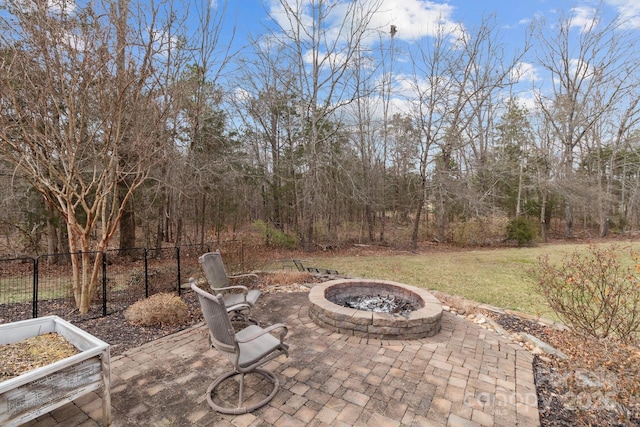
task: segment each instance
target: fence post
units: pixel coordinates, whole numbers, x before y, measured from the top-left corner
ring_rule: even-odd
[[[177,288],[178,296],[181,296],[181,276],[180,255],[180,247],[175,247],[176,251],[177,269],[177,280],[178,278]]]
[[[145,292],[145,298],[149,298],[148,274],[148,250],[146,247],[144,250],[144,272]]]
[[[35,258],[32,258],[33,262],[33,282],[32,315],[33,319],[38,317],[38,280],[39,272],[38,274],[39,257]]]
[[[103,295],[102,304],[102,313],[103,317],[107,317],[107,268],[106,251],[101,253],[102,257],[102,291]]]

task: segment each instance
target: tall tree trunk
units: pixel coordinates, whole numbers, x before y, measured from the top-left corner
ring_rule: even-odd
[[[59,246],[59,239],[58,230],[56,224],[58,217],[57,212],[49,203],[45,202],[46,209],[47,213],[47,248],[48,254],[54,254],[61,253]],[[55,264],[59,262],[58,257],[49,256],[47,259],[47,264]]]
[[[155,248],[157,249],[161,248],[164,241],[164,226],[165,216],[164,212],[165,206],[161,203],[158,208],[157,231],[156,230]]]
[[[132,197],[126,198],[130,191],[131,181],[125,176],[121,177],[117,184],[118,198],[120,203],[123,207],[119,224],[120,240],[119,244],[120,248],[125,250],[136,247],[135,216]],[[125,81],[126,63],[126,55],[125,48],[127,44],[126,36],[128,25],[127,26],[128,8],[128,0],[118,0],[117,5],[117,11],[113,11],[116,28],[116,41],[117,45],[116,62],[116,76],[118,87],[120,97],[126,99],[127,86]],[[121,118],[121,126],[125,135],[123,139],[123,145],[124,151],[119,161],[124,170],[127,170],[127,163],[131,148],[130,144],[129,125],[126,119]],[[128,109],[124,113],[126,118]]]
[[[440,242],[444,242],[446,239],[446,215],[447,205],[445,196],[440,190],[439,199],[439,207],[437,215],[438,238]]]
[[[565,196],[565,237],[570,238],[574,238],[574,224],[572,195],[568,190]],[[573,170],[573,151],[574,145],[568,141],[565,145],[565,179],[567,182],[571,182],[574,175]]]
[[[565,201],[565,237],[570,238],[574,238],[573,212],[573,208],[572,203],[568,196]]]
[[[365,207],[365,214],[367,225],[367,229],[368,241],[370,242],[374,241],[375,230],[374,225],[375,214],[372,211],[371,207],[368,203]]]
[[[418,246],[419,228],[420,222],[423,209],[425,203],[426,193],[426,178],[424,175],[421,179],[420,194],[418,198],[418,207],[417,205],[414,221],[411,240],[411,249],[416,251]]]
[[[119,227],[119,248],[125,251],[123,255],[129,255],[127,249],[136,248],[136,235],[135,212],[131,196],[125,203],[120,220]],[[122,203],[128,191],[127,184],[122,182],[118,186],[120,201]]]
[[[200,236],[199,241],[200,245],[204,244],[206,232],[205,233],[206,227],[206,214],[207,200],[206,193],[202,193],[201,210],[201,214],[200,212],[201,220]]]
[[[542,198],[540,214],[540,225],[541,239],[543,243],[547,243],[547,226],[546,219],[547,199],[547,195],[546,191],[543,191]]]

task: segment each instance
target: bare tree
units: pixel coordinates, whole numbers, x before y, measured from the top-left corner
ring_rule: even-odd
[[[501,195],[497,191],[501,176],[494,168],[492,157],[496,147],[495,141],[496,123],[501,111],[509,106],[504,103],[505,94],[512,91],[514,71],[529,47],[527,40],[518,51],[510,52],[508,47],[502,39],[495,17],[491,16],[484,19],[477,28],[472,28],[465,32],[468,36],[463,38],[460,44],[463,60],[462,66],[469,70],[465,78],[461,80],[457,90],[463,94],[464,108],[461,116],[464,117],[461,136],[465,140],[461,146],[460,162],[465,178],[467,190],[463,195],[463,202],[473,216],[483,216],[500,209],[498,202]]]
[[[0,41],[4,49],[0,80],[0,153],[62,216],[66,224],[73,275],[73,293],[80,312],[88,313],[100,270],[101,255],[116,231],[125,206],[135,190],[142,184],[163,143],[158,134],[166,109],[159,96],[154,75],[154,56],[160,54],[157,25],[158,5],[149,5],[149,10],[135,9],[135,15],[126,15],[127,1],[115,3],[88,3],[76,9],[71,2],[49,3],[11,3],[0,19]],[[136,31],[121,28],[134,21]],[[122,181],[127,183],[126,189],[117,188]],[[99,236],[94,245],[92,235]],[[98,252],[93,258],[91,250]]]
[[[354,73],[353,80],[355,95],[355,100],[349,107],[349,116],[345,120],[353,123],[350,133],[352,145],[358,156],[359,170],[352,170],[354,189],[354,202],[361,206],[362,214],[362,228],[367,241],[374,241],[376,215],[379,210],[384,214],[384,204],[383,191],[379,191],[383,184],[383,174],[378,172],[384,162],[382,158],[384,147],[379,147],[384,141],[378,137],[380,128],[375,117],[379,116],[377,99],[373,97],[375,90],[372,71],[374,72],[373,59],[370,53],[365,51],[360,51],[355,56],[353,62]]]
[[[294,91],[295,75],[289,69],[285,47],[268,37],[251,43],[252,54],[241,58],[238,76],[234,85],[243,89],[233,97],[234,105],[238,112],[237,121],[241,123],[241,130],[247,149],[251,154],[253,169],[256,177],[260,177],[260,189],[258,198],[262,200],[262,216],[278,230],[285,232],[298,229],[297,216],[293,207],[297,206],[297,192],[299,171],[297,165],[302,146],[302,138],[303,128],[298,106],[298,94]]]
[[[481,169],[488,152],[488,135],[493,129],[496,99],[499,92],[509,84],[508,79],[511,69],[517,61],[517,55],[511,61],[502,61],[501,44],[496,41],[496,28],[492,20],[484,19],[477,29],[467,30],[460,26],[454,27],[441,26],[429,44],[422,45],[413,56],[414,71],[411,82],[416,101],[414,110],[417,125],[421,131],[419,170],[421,182],[411,244],[414,249],[417,245],[419,226],[432,173],[438,228],[438,240],[444,240],[449,205],[457,194],[462,194],[464,189],[460,174],[462,165],[467,159],[466,153],[469,149],[474,155],[474,165]]]
[[[431,165],[434,160],[433,148],[444,139],[446,128],[445,119],[448,107],[448,97],[452,81],[447,78],[448,62],[448,57],[453,54],[453,49],[447,44],[448,32],[444,26],[440,26],[432,42],[415,52],[412,59],[413,71],[410,77],[410,83],[415,99],[412,112],[419,133],[415,142],[419,148],[418,167],[420,182],[417,188],[418,193],[411,242],[411,247],[416,250],[417,246],[420,220],[427,201],[427,195]],[[440,233],[440,238],[444,238],[444,225]],[[439,211],[444,212],[443,205]]]
[[[415,122],[411,116],[396,113],[391,117],[386,126],[386,149],[388,153],[389,169],[389,193],[390,198],[388,202],[396,219],[400,223],[408,223],[412,212],[416,210],[414,189],[418,180],[415,172],[420,144],[420,130],[415,126]]]
[[[523,204],[528,188],[527,183],[531,181],[530,176],[532,169],[531,152],[533,141],[533,131],[528,117],[529,113],[525,107],[521,105],[511,97],[507,103],[506,110],[496,127],[497,135],[497,146],[492,150],[493,158],[492,172],[496,179],[503,199],[502,205],[519,217],[523,212]]]
[[[327,134],[325,126],[331,119],[336,110],[353,101],[356,95],[350,88],[353,71],[351,64],[369,33],[371,20],[380,2],[333,2],[325,0],[297,1],[279,0],[280,7],[273,16],[279,27],[279,32],[271,35],[288,50],[288,63],[296,77],[295,91],[298,96],[299,113],[303,119],[306,136],[304,150],[305,162],[308,169],[301,188],[300,213],[301,234],[307,251],[313,247],[314,226],[319,215],[318,202],[323,196],[318,190],[322,188],[323,172],[328,138],[334,138],[332,134]]]
[[[630,32],[624,30],[624,23],[618,18],[606,21],[600,10],[594,10],[592,18],[585,22],[577,20],[573,13],[563,14],[553,27],[553,31],[549,34],[547,25],[543,20],[538,23],[537,32],[539,45],[538,63],[547,73],[552,83],[551,92],[537,91],[537,106],[544,114],[553,131],[553,137],[559,141],[562,147],[562,160],[561,191],[564,198],[565,236],[574,237],[574,205],[582,184],[577,180],[575,172],[577,151],[589,136],[599,132],[597,128],[606,116],[614,113],[620,103],[634,94],[634,89],[637,85],[638,62],[636,58],[637,44]]]

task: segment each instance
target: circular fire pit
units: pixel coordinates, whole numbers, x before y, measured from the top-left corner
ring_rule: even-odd
[[[423,289],[391,281],[362,279],[339,279],[316,285],[312,288],[309,295],[310,303],[310,316],[314,322],[320,326],[330,330],[359,337],[383,339],[417,339],[436,335],[440,330],[440,322],[442,315],[442,308],[440,302],[431,294]],[[360,310],[339,305],[334,302],[364,296],[378,296],[378,295],[405,302],[418,309],[401,314],[397,314]]]

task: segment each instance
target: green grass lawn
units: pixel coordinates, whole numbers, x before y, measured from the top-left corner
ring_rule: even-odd
[[[321,258],[307,258],[309,265],[335,269],[348,276],[390,280],[438,291],[503,308],[515,310],[556,320],[557,316],[552,311],[541,296],[535,290],[535,277],[530,270],[537,264],[538,257],[544,254],[548,254],[552,262],[560,263],[563,256],[587,249],[587,244],[548,244],[529,248],[513,248],[482,250],[465,250],[417,254],[356,256]],[[631,262],[629,255],[630,243],[618,243],[620,250],[619,260],[623,263]],[[639,250],[640,244],[633,244],[633,248]]]

